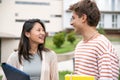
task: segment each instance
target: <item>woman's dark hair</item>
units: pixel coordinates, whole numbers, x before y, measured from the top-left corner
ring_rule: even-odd
[[[88,15],[87,16],[87,21],[88,25],[93,26],[97,26],[98,23],[100,19],[100,12],[95,2],[90,0],[84,0],[80,1],[70,6],[69,10],[73,11],[80,17],[84,14]]]
[[[29,50],[32,48],[30,46],[28,37],[26,37],[25,32],[30,32],[33,27],[35,24],[36,23],[40,23],[43,28],[46,34],[46,32],[45,27],[43,23],[38,19],[30,19],[26,21],[24,22],[26,23],[24,23],[21,35],[21,37],[18,48],[18,56],[20,64],[22,64],[22,59],[21,61],[22,57],[26,60],[30,61],[31,57],[30,58],[31,54],[29,52]],[[45,41],[46,37],[45,36],[44,43],[43,44],[39,44],[38,47],[38,54],[40,55],[41,61],[42,59],[42,51],[45,50],[43,51],[48,51],[50,50],[44,47],[45,43]]]

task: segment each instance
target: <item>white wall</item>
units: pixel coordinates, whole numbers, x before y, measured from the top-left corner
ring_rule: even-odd
[[[11,0],[2,0],[2,3],[0,5],[0,32],[7,32],[7,33],[16,35],[18,35],[13,32],[17,32],[15,30],[16,26],[14,26],[15,22],[14,24],[14,2]]]
[[[15,1],[17,1],[17,0],[2,0],[2,3],[0,5],[0,24],[1,24],[0,28],[0,32],[2,32],[16,35],[18,37],[20,36],[23,24],[23,22],[15,22],[15,19],[25,19],[38,18],[42,20],[47,20],[51,21],[49,23],[45,23],[47,33],[48,32],[57,32],[62,30],[63,29],[62,25],[63,27],[62,17],[56,17],[52,17],[52,15],[60,15],[62,16],[62,0],[19,0],[19,1],[34,2],[46,2],[50,4],[51,5],[30,5],[24,4],[26,5],[19,4],[15,4]],[[14,15],[17,14],[17,16]]]
[[[69,9],[70,5],[71,5],[79,1],[80,0],[63,0],[63,19],[64,17],[63,22],[64,29],[67,28],[73,28],[70,24],[70,20],[72,15],[71,12],[65,12]]]
[[[50,20],[50,24],[45,26],[47,26],[48,33],[49,32],[58,32],[62,30],[63,30],[63,24],[61,23],[63,23],[62,19],[64,18],[60,17],[53,17],[53,15],[61,15],[61,17],[63,13],[62,12],[62,8],[63,10],[62,5],[63,7],[63,2],[60,0],[54,0],[50,2],[51,6],[49,11],[50,15],[49,16]]]
[[[104,23],[105,29],[113,28],[110,26],[112,26],[111,22],[112,24],[112,18],[110,14],[105,14],[104,17]]]
[[[115,11],[120,11],[120,0],[115,0]]]
[[[73,28],[70,24],[72,16],[72,15],[69,11],[68,13],[64,14],[64,21],[65,25],[64,23],[65,28]]]
[[[41,19],[42,20],[48,20],[51,22],[49,23],[45,23],[47,33],[48,32],[57,32],[62,30],[62,25],[63,27],[62,22],[62,17],[51,17],[54,15],[62,15],[62,1],[58,0],[52,0],[54,1],[48,0],[44,0],[46,1],[40,0],[39,1],[37,0],[35,1],[38,2],[46,2],[50,4],[51,5],[44,6],[46,5],[31,5],[33,6],[29,5],[23,5],[25,6],[21,5],[16,5],[16,11],[19,15],[19,16],[15,18],[22,19],[37,18]],[[30,0],[34,2],[35,2],[34,0]]]
[[[53,17],[53,15],[61,15],[62,17],[62,10],[63,12],[62,8],[63,4],[62,0],[2,0],[2,3],[0,3],[0,32],[9,34],[14,35],[17,37],[20,37],[22,29],[22,27],[24,23],[25,22],[17,22],[14,20],[19,19],[25,19],[38,18],[42,20],[48,20],[51,22],[49,23],[45,23],[46,29],[47,32],[52,33],[60,31],[63,29],[62,19],[64,18],[60,17]],[[11,39],[9,39],[5,38],[7,39],[2,39],[1,42],[1,59],[2,57],[1,61],[4,62],[6,61],[8,57],[14,50],[14,49],[18,47],[18,44],[19,40]],[[29,5],[15,4],[15,1],[19,1],[34,2],[46,2],[50,4],[51,5]],[[17,15],[17,16],[15,15],[16,13]]]
[[[2,62],[6,62],[8,58],[8,57],[14,50],[15,49],[19,48],[18,47],[18,44],[19,40],[11,39],[2,39],[1,42],[1,60]]]
[[[117,21],[118,25],[118,29],[120,29],[120,15],[118,15],[118,23]]]
[[[95,0],[97,4],[99,9],[102,11],[107,11],[105,10],[110,11],[111,9],[110,4],[111,6],[111,0]]]
[[[120,11],[120,5],[119,7],[120,1],[120,0],[96,0],[98,6],[101,11],[112,11],[112,6],[111,6],[113,3],[114,1],[114,11]],[[113,2],[112,3],[112,1],[113,1]]]

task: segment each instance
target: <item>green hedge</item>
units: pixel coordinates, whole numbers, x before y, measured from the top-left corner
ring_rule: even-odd
[[[65,75],[67,74],[71,74],[73,72],[67,71],[60,71],[59,74],[59,80],[65,80]]]
[[[62,48],[60,47],[64,44],[65,40],[65,33],[63,32],[58,32],[60,33],[56,33],[53,37],[53,41],[54,45],[58,48]]]
[[[75,34],[74,32],[69,32],[71,33],[68,33],[67,37],[67,41],[71,43],[72,45],[74,43],[76,39]]]
[[[2,75],[0,75],[0,80],[2,80]]]

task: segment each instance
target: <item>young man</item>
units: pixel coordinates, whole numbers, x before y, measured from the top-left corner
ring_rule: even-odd
[[[117,54],[110,41],[103,35],[98,33],[96,29],[96,27],[99,21],[100,17],[100,12],[95,2],[94,2],[90,0],[83,0],[70,6],[70,10],[73,11],[72,20],[71,19],[71,24],[74,28],[76,33],[78,33],[82,35],[83,39],[77,45],[75,49],[75,57],[74,55],[75,61],[75,69],[74,73],[77,74],[82,75],[86,75],[95,76],[96,80],[118,80],[119,70],[119,62]]]

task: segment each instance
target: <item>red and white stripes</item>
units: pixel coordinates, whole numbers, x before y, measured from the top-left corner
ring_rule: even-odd
[[[115,49],[113,48],[111,43],[105,36],[101,35],[97,37],[96,38],[85,43],[83,41],[79,42],[77,46],[76,45],[75,53],[75,57],[74,55],[75,61],[75,69],[74,73],[77,74],[84,75],[88,75],[95,76],[97,80],[107,79],[112,80],[118,80],[119,68],[119,62],[117,54],[115,51]]]

